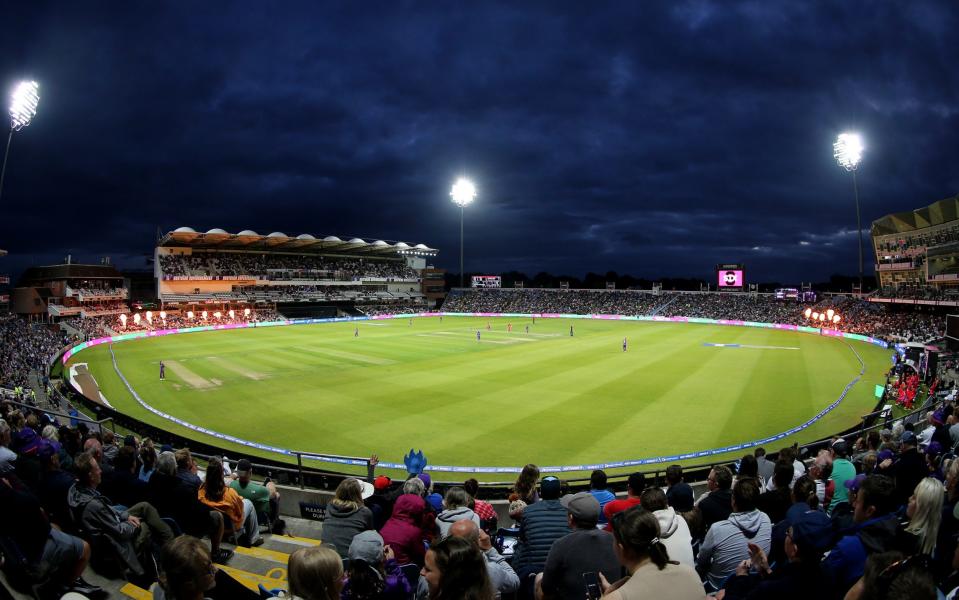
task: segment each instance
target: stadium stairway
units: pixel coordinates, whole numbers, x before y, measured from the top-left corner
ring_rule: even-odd
[[[217,564],[218,568],[251,590],[256,592],[260,584],[269,589],[287,589],[287,563],[290,554],[300,548],[319,544],[320,523],[289,516],[283,516],[286,523],[286,534],[263,533],[264,544],[254,548],[239,547],[223,542],[220,547],[235,551],[235,555],[223,564]],[[149,600],[153,597],[150,591],[125,581],[103,578],[88,566],[83,576],[85,580],[104,589],[107,593],[107,598],[143,600]],[[34,596],[16,591],[8,583],[5,575],[0,574],[0,599],[10,598],[14,600],[32,600]]]

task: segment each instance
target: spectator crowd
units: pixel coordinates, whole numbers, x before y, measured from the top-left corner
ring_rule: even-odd
[[[356,281],[366,278],[380,278],[416,280],[418,274],[402,260],[392,259],[363,259],[309,255],[217,253],[213,254],[186,254],[163,255],[159,257],[163,278],[182,277],[246,277],[277,281],[288,280],[321,280]]]

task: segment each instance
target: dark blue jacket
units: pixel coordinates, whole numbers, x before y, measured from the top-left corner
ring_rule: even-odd
[[[568,526],[567,511],[558,500],[541,500],[524,508],[520,529],[519,541],[516,546],[512,564],[521,580],[531,573],[537,573],[543,570],[550,549],[554,541],[572,532]]]
[[[898,519],[895,514],[891,514],[863,522],[843,536],[835,547],[823,561],[822,568],[827,581],[831,582],[831,588],[836,591],[849,589],[863,574],[866,560],[869,555],[899,549],[897,541]]]

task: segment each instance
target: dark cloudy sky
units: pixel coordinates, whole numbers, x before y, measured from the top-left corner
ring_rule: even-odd
[[[611,269],[640,276],[709,276],[716,262],[745,262],[752,280],[801,281],[856,271],[855,213],[851,177],[834,164],[830,149],[837,132],[860,130],[868,147],[859,175],[864,227],[883,214],[916,208],[959,193],[959,6],[956,2],[840,1],[831,2],[694,0],[670,2],[473,3],[271,2],[7,2],[0,48],[0,81],[8,88],[21,76],[40,81],[42,98],[36,122],[14,137],[0,211],[0,245],[12,253],[1,267],[57,260],[68,251],[87,260],[106,253],[137,266],[152,248],[157,228],[191,227],[382,238],[438,246],[437,267],[458,268],[459,210],[449,202],[449,186],[459,174],[474,178],[480,198],[466,213],[467,270],[583,273]]]

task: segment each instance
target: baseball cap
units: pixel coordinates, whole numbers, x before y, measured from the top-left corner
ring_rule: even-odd
[[[905,444],[916,445],[916,436],[914,432],[909,431],[905,431],[901,436],[900,441],[901,443]]]
[[[833,536],[832,524],[830,519],[824,512],[813,510],[804,513],[792,523],[792,540],[801,550],[816,551],[822,551],[828,548],[831,544]]]
[[[836,453],[840,454],[844,454],[848,452],[848,444],[842,437],[832,443],[832,448]]]
[[[251,462],[247,459],[240,459],[237,464],[236,469],[237,473],[248,473],[252,471],[252,467]]]
[[[375,478],[373,484],[375,491],[381,491],[385,490],[390,486],[392,482],[390,478],[382,475]]]
[[[378,532],[371,530],[366,530],[354,536],[348,550],[348,556],[350,560],[362,560],[369,565],[375,566],[379,565],[383,558],[384,554],[384,541],[382,537]]]
[[[925,452],[925,454],[933,456],[937,456],[943,453],[942,443],[935,441],[929,442],[929,444]]]
[[[862,484],[865,480],[867,476],[864,474],[860,474],[855,477],[851,479],[844,481],[844,485],[848,490],[856,492],[860,489]]]
[[[548,496],[554,498],[558,497],[561,490],[561,482],[556,476],[546,476],[541,479],[540,486],[540,492],[541,496]]]
[[[600,505],[597,499],[593,495],[588,492],[581,492],[573,494],[567,494],[560,499],[560,502],[575,519],[586,521],[598,521],[600,512]]]

